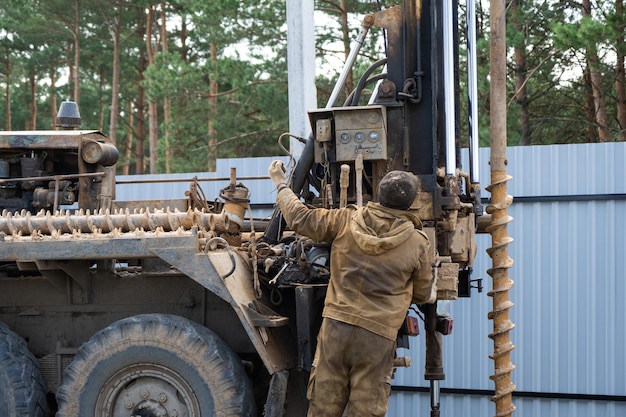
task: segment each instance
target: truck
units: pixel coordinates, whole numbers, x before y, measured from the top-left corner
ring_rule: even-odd
[[[306,392],[329,274],[329,242],[316,242],[288,230],[278,208],[267,222],[250,217],[250,191],[231,170],[229,184],[213,199],[207,199],[198,183],[190,180],[189,192],[174,200],[119,201],[115,198],[117,150],[109,138],[97,130],[80,130],[80,115],[73,102],[64,102],[59,110],[58,130],[0,132],[0,327],[0,415],[12,417],[108,417],[305,416],[307,407]],[[460,76],[457,1],[405,0],[402,4],[365,16],[356,45],[360,44],[372,27],[384,29],[387,55],[367,69],[343,103],[337,103],[359,48],[354,46],[326,107],[308,112],[313,134],[307,139],[302,154],[290,171],[289,185],[309,206],[331,208],[377,200],[376,186],[388,170],[412,171],[420,185],[414,206],[434,249],[433,273],[437,279],[437,303],[412,308],[424,321],[425,377],[431,384],[431,415],[438,415],[439,381],[445,377],[441,352],[443,336],[452,330],[452,318],[437,311],[438,303],[469,296],[472,288],[481,288],[480,281],[471,278],[477,222],[483,213],[477,159],[476,113],[470,112],[470,173],[461,170]],[[398,333],[399,348],[417,342],[414,315],[409,315],[407,328]],[[407,358],[397,357],[395,366],[409,366]]]

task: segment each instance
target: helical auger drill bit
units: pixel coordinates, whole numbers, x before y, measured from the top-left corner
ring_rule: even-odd
[[[509,277],[508,271],[513,265],[513,261],[508,255],[508,246],[513,240],[508,234],[507,224],[512,221],[512,217],[508,215],[508,208],[512,203],[513,197],[507,194],[506,183],[512,178],[504,172],[496,174],[499,178],[492,177],[492,184],[486,188],[492,195],[491,202],[485,210],[492,216],[492,220],[485,230],[492,235],[492,247],[486,251],[492,259],[492,267],[487,272],[492,277],[493,289],[488,294],[493,300],[493,309],[488,315],[489,319],[493,320],[493,332],[489,336],[494,342],[494,352],[490,357],[494,362],[495,373],[490,378],[495,382],[495,392],[492,399],[496,404],[496,417],[510,416],[516,408],[512,401],[512,394],[516,387],[511,380],[511,373],[515,368],[510,359],[510,352],[515,348],[511,342],[509,333],[515,327],[509,316],[509,309],[514,305],[509,298],[509,291],[513,285],[513,281]]]
[[[181,229],[188,230],[195,226],[208,230],[224,231],[228,230],[229,220],[227,215],[221,214],[208,213],[195,209],[182,212],[178,211],[139,209],[134,210],[124,209],[111,212],[102,210],[93,212],[80,210],[76,214],[69,211],[61,211],[55,214],[43,210],[34,215],[29,212],[13,213],[3,211],[0,221],[0,232],[9,235],[17,235],[38,233],[44,235],[82,233],[107,233],[115,231],[124,232],[131,232],[136,230],[153,231],[159,229],[167,232]]]

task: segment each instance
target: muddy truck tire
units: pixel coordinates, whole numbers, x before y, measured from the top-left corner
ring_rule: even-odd
[[[239,357],[213,332],[191,321],[178,316],[159,314],[148,314],[127,318],[114,323],[96,334],[80,348],[76,356],[64,373],[64,382],[56,395],[60,407],[56,417],[76,417],[96,415],[109,417],[128,416],[146,416],[163,417],[178,416],[201,417],[206,416],[239,417],[256,416],[252,386]]]
[[[49,417],[49,409],[47,404],[45,383],[41,375],[38,361],[29,350],[24,339],[9,329],[4,323],[0,322],[0,416],[13,417]]]

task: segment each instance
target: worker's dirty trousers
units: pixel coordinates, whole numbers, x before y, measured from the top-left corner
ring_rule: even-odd
[[[361,328],[331,319],[324,318],[318,338],[318,343],[307,393],[309,401],[308,417],[341,417],[345,411],[347,417],[384,416],[387,410],[395,351],[395,341],[383,337]]]

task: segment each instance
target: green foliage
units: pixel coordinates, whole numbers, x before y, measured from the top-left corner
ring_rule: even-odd
[[[182,95],[194,94],[194,90],[199,86],[204,86],[206,74],[203,73],[203,68],[184,62],[180,54],[173,52],[161,52],[155,55],[155,63],[146,70],[142,84],[146,90],[148,99],[156,101],[162,100],[166,97],[176,97]]]
[[[608,40],[609,33],[606,28],[606,25],[602,22],[594,20],[586,16],[576,23],[572,23],[556,22],[551,25],[551,29],[554,34],[554,38],[555,46],[559,49],[565,50],[569,48],[578,49],[583,49],[589,45],[591,41],[596,43],[600,43]]]
[[[276,142],[279,135],[287,130],[288,121],[285,2],[280,0],[6,0],[0,4],[0,90],[8,100],[0,100],[0,129],[24,129],[30,126],[33,104],[37,111],[36,129],[49,129],[52,121],[52,96],[59,101],[70,98],[73,91],[70,77],[76,53],[80,52],[80,108],[84,129],[99,128],[108,134],[112,93],[113,33],[119,26],[120,50],[119,114],[116,135],[121,149],[128,136],[132,137],[130,162],[133,167],[138,154],[137,139],[143,139],[147,150],[147,102],[157,102],[159,121],[159,172],[165,169],[165,132],[170,130],[171,164],[174,171],[205,170],[209,156],[209,121],[215,131],[218,157],[233,157],[274,155],[280,152]],[[596,3],[593,16],[584,18],[574,2],[518,0],[519,15],[508,18],[507,43],[511,57],[515,46],[526,51],[526,69],[532,144],[566,143],[593,140],[587,133],[595,127],[586,112],[587,84],[584,74],[586,48],[595,45],[603,61],[601,67],[609,115],[616,114],[617,101],[613,85],[616,73],[613,52],[625,47],[616,41],[623,36],[626,17],[615,13],[613,2]],[[365,14],[402,3],[398,0],[381,1],[347,0],[348,26],[344,36],[339,0],[315,0],[316,30],[317,83],[319,106],[324,107],[342,66],[346,47],[355,39]],[[489,16],[482,3],[478,2],[478,35],[480,140],[483,147],[489,144]],[[354,68],[354,82],[384,53],[381,29],[372,28]],[[512,60],[509,81],[508,139],[511,145],[518,144],[522,135],[519,104],[514,99],[514,76]],[[154,65],[146,65],[146,10],[150,6],[156,11],[152,36],[156,53]],[[160,45],[163,6],[165,10],[168,47],[166,52]],[[216,113],[210,111],[210,85],[214,81],[218,87]],[[170,100],[172,119],[166,127],[163,116],[165,98]],[[464,37],[461,33],[461,73],[464,67]],[[467,103],[461,99],[462,123],[466,119]],[[35,80],[35,103],[31,102],[31,77]],[[611,131],[617,135],[618,128],[614,117],[610,117]],[[464,4],[461,0],[460,25],[464,25]],[[10,107],[11,126],[6,119],[7,103]],[[466,91],[465,79],[460,78],[461,91]],[[76,52],[75,37],[77,33],[80,50]],[[466,142],[465,126],[461,139]],[[212,46],[218,55],[211,57]],[[79,9],[79,21],[74,20]]]

